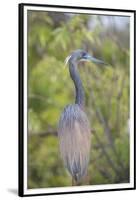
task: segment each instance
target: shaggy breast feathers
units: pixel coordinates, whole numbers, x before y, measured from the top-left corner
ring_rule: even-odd
[[[59,123],[58,132],[58,136],[60,140],[60,149],[62,157],[66,166],[73,177],[78,181],[86,174],[89,157],[90,145],[91,139],[90,126],[86,115],[79,106],[79,105],[75,104],[74,105],[70,105],[65,108],[61,116]]]

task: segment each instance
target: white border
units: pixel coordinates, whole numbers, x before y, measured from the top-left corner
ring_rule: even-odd
[[[103,190],[119,189],[128,188],[133,188],[134,186],[134,89],[133,91],[134,85],[134,34],[134,17],[133,13],[129,12],[105,11],[106,10],[100,11],[94,9],[92,10],[82,9],[76,9],[66,8],[48,7],[24,6],[24,195],[43,194],[51,193],[70,192],[78,191]],[[27,11],[29,10],[51,11],[64,12],[80,13],[93,14],[114,15],[121,16],[130,16],[130,183],[123,184],[113,184],[86,186],[63,187],[62,187],[39,189],[27,189]]]

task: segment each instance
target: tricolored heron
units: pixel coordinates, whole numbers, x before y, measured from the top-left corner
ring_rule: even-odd
[[[86,51],[82,50],[75,50],[71,55],[67,57],[66,62],[67,63],[69,64],[69,68],[70,76],[74,83],[75,87],[76,96],[75,100],[75,104],[72,104],[65,107],[63,112],[61,115],[58,128],[58,135],[60,142],[60,148],[61,156],[63,160],[66,167],[70,173],[73,179],[77,184],[87,173],[87,168],[89,160],[90,149],[91,143],[91,134],[89,122],[88,118],[85,112],[84,111],[84,91],[81,79],[80,78],[78,71],[78,63],[81,61],[85,61],[89,60],[95,63],[100,64],[105,64],[104,62],[93,57],[89,55]]]

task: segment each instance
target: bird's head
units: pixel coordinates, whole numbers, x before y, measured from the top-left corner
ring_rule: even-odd
[[[73,52],[66,58],[65,63],[67,64],[69,62],[75,62],[88,61],[92,61],[93,63],[107,65],[106,63],[100,60],[95,58],[85,51],[80,49],[79,49],[77,50],[76,50]]]

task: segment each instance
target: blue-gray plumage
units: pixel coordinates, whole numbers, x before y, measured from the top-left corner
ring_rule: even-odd
[[[75,181],[79,182],[81,178],[85,176],[87,172],[87,168],[89,160],[90,149],[91,145],[91,134],[89,122],[87,116],[84,111],[84,102],[85,100],[84,95],[84,91],[83,87],[82,82],[79,75],[77,66],[80,61],[83,61],[90,60],[96,63],[101,64],[105,64],[104,62],[94,58],[88,54],[88,53],[83,50],[76,50],[69,56],[68,56],[66,61],[69,65],[69,70],[71,78],[73,81],[75,86],[76,96],[75,100],[75,104],[70,105],[66,106],[62,114],[61,115],[58,128],[58,135],[60,143],[60,148],[61,156],[63,160],[66,167],[72,176]]]

